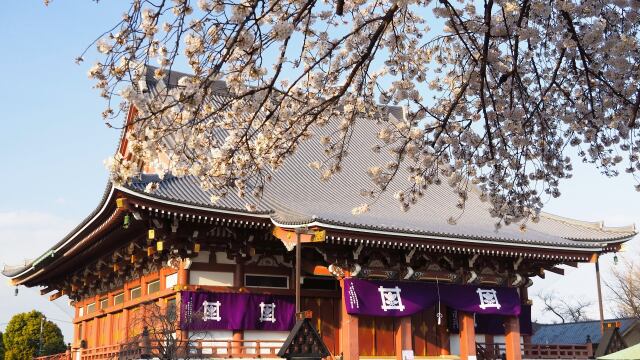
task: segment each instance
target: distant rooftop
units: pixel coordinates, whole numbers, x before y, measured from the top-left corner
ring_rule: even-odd
[[[534,323],[533,328],[533,334],[531,342],[535,344],[585,344],[588,336],[592,343],[596,344],[600,342],[601,334],[599,320],[577,322],[552,324],[540,324]],[[617,319],[604,320],[607,322],[620,322],[620,326],[619,330],[621,335],[623,335],[637,324],[639,320],[635,318],[621,318]]]

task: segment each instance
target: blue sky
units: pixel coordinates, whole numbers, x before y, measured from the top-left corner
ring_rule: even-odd
[[[13,1],[5,5],[0,13],[0,33],[4,34],[0,47],[0,125],[0,163],[2,167],[0,183],[0,265],[20,263],[23,259],[35,257],[56,242],[93,210],[101,198],[108,177],[102,161],[115,151],[119,131],[106,128],[100,115],[104,105],[85,73],[96,58],[91,54],[86,57],[86,63],[78,66],[73,61],[94,38],[114,24],[127,5],[125,1],[102,1],[98,4],[89,0],[54,0],[48,8],[39,1]],[[634,191],[632,178],[625,176],[609,180],[588,165],[576,164],[575,178],[564,182],[561,188],[563,195],[547,204],[546,211],[583,220],[604,220],[607,225],[640,224],[640,193]],[[18,312],[38,309],[57,321],[70,341],[72,311],[64,299],[51,303],[36,290],[21,288],[18,296],[13,296],[14,289],[4,281],[0,284],[0,329],[4,329],[11,316]],[[575,269],[569,268],[565,276],[549,274],[545,280],[536,280],[530,296],[544,288],[568,297],[596,299],[593,265],[587,264]],[[611,265],[611,255],[603,261],[602,270],[605,275]],[[534,317],[540,320],[553,320],[550,316],[537,313]],[[590,309],[593,317],[597,317],[597,306]],[[638,253],[628,252],[622,256]]]

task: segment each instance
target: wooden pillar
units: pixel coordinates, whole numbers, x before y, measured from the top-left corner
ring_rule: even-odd
[[[189,270],[184,267],[184,261],[181,261],[179,266],[177,278],[177,285],[181,286],[188,285],[189,283]]]
[[[179,267],[177,274],[177,285],[180,289],[184,286],[189,284],[189,270],[185,268],[185,262],[184,260],[180,262]],[[179,342],[187,345],[188,340],[189,336],[188,331],[177,330],[176,335]],[[176,307],[181,303],[180,291],[176,295]]]
[[[464,312],[460,311],[459,314],[460,344],[460,360],[476,360],[476,351],[475,330],[474,317],[472,313]]]
[[[520,339],[520,333],[519,318],[516,316],[508,316],[505,321],[505,334],[506,360],[522,360],[522,355]]]
[[[597,286],[597,290],[599,310],[601,335],[603,336],[604,334],[604,319],[603,300],[602,295],[601,284],[599,264],[598,255],[594,253],[595,261],[596,280]]]
[[[113,315],[114,314],[110,313],[107,315],[109,320],[108,321],[109,324],[108,329],[109,332],[107,336],[107,344],[109,345],[113,345],[114,339],[113,340],[114,330],[114,326]],[[114,293],[110,291],[107,295],[107,309],[112,307],[113,305],[113,297]]]
[[[87,321],[82,321],[82,329],[80,337],[80,341],[79,346],[82,345],[82,341],[84,340],[86,345],[88,340],[87,331]]]
[[[402,360],[402,350],[413,350],[412,342],[412,338],[411,317],[409,316],[398,318],[399,322],[396,329],[395,338],[395,354],[397,360]]]
[[[235,259],[236,263],[233,280],[233,287],[240,288],[244,287],[244,262],[239,256]],[[233,341],[231,349],[232,354],[238,354],[238,357],[241,357],[242,350],[243,346],[244,332],[243,330],[234,330],[232,333],[232,339]]]
[[[343,360],[358,360],[359,358],[358,323],[358,317],[348,314],[346,310],[346,304],[347,298],[345,298],[344,283],[344,279],[340,280],[342,302],[340,308],[341,309],[340,316],[340,346],[343,357]]]

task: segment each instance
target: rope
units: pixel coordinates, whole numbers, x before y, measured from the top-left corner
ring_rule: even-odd
[[[438,302],[437,315],[436,313],[437,320],[437,324],[440,325],[441,325],[441,323],[443,315],[441,312],[441,303],[439,287],[439,281],[437,276],[436,278],[437,294]]]

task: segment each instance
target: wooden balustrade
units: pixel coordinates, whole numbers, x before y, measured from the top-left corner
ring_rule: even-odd
[[[592,346],[589,344],[531,344],[526,344],[523,348],[523,358],[532,359],[586,359],[592,356]]]
[[[591,344],[521,344],[522,359],[587,359],[593,356],[593,352]],[[505,344],[501,343],[485,344],[487,343],[477,343],[476,348],[477,356],[478,360],[497,360],[504,359],[505,349]]]
[[[246,358],[277,358],[277,353],[283,343],[282,341],[272,340],[208,340],[193,341],[190,347],[190,358],[204,359],[213,357]]]
[[[64,352],[66,353],[62,353],[44,356],[36,357],[32,358],[35,360],[71,360],[71,356],[70,352]]]
[[[277,354],[284,341],[274,340],[196,340],[189,342],[189,346],[186,349],[189,355],[185,357],[191,359],[236,358],[278,358]],[[80,360],[106,360],[119,359],[124,360],[135,359],[139,359],[145,350],[140,347],[138,342],[124,344],[98,347],[81,350]],[[72,360],[71,354],[68,352],[53,355],[34,358],[34,360]],[[158,354],[161,350],[160,344],[150,344],[150,349],[151,355]],[[185,351],[185,347],[180,347],[179,352]]]

